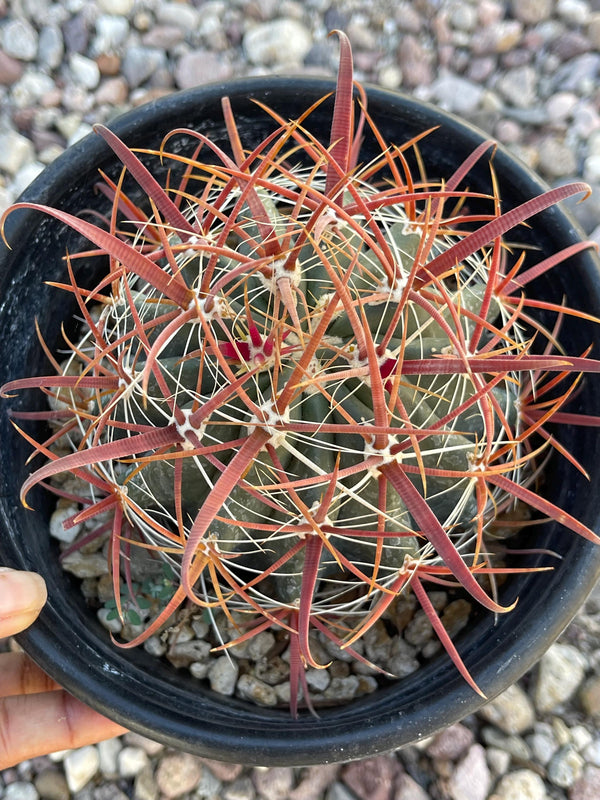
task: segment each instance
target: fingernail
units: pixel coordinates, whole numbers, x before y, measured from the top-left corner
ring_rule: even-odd
[[[35,609],[39,609],[46,602],[47,594],[45,582],[41,576],[32,572],[18,571],[2,567],[0,571],[0,617],[8,617]]]

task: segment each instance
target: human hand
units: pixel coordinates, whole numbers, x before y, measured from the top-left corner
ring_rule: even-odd
[[[23,653],[0,653],[0,770],[32,757],[94,743],[123,733],[125,729],[92,710],[63,690]],[[42,577],[34,573],[14,571],[0,566],[0,638],[8,637],[28,627],[37,617],[47,598],[46,586]]]

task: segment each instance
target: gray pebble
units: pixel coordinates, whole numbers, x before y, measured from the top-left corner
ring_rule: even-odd
[[[33,784],[23,781],[15,781],[7,786],[4,791],[3,800],[39,800],[39,796],[38,792]]]
[[[437,103],[441,107],[454,113],[466,115],[473,113],[480,103],[484,92],[483,86],[458,75],[447,72],[441,74],[434,82],[431,87],[431,92]]]
[[[535,104],[537,97],[537,86],[538,76],[536,70],[531,65],[526,65],[507,70],[496,82],[495,87],[505,100],[512,105],[518,108],[525,109]]]
[[[0,30],[1,41],[4,52],[8,55],[22,61],[32,61],[36,58],[38,49],[38,34],[34,27],[29,23],[27,19],[21,17],[17,17],[6,22]]]
[[[343,783],[336,781],[329,788],[325,796],[325,800],[356,800],[356,795],[349,790]]]
[[[536,762],[544,766],[548,764],[558,748],[558,744],[551,732],[546,733],[540,732],[535,732],[526,738],[526,741],[531,750],[532,755]]]
[[[195,788],[193,796],[194,800],[215,800],[222,797],[222,782],[218,777],[214,775],[212,771],[203,767],[199,781]]]
[[[248,776],[234,781],[223,790],[223,800],[254,800],[255,796],[254,786],[251,779]]]
[[[221,656],[214,661],[209,668],[208,677],[212,690],[223,695],[230,696],[234,693],[238,676],[239,669],[235,661],[227,656]]]
[[[122,73],[131,88],[135,88],[139,86],[151,77],[156,70],[166,67],[166,57],[164,52],[157,48],[148,48],[140,46],[133,46],[128,48],[123,59],[122,66]]]
[[[586,762],[600,768],[600,738],[594,738],[584,749],[582,754]]]
[[[48,25],[43,27],[39,34],[38,53],[38,57],[40,64],[50,70],[54,70],[61,64],[64,53],[64,43],[62,33],[59,27],[55,25]]]
[[[563,788],[568,788],[572,786],[578,778],[582,775],[584,763],[583,757],[571,746],[560,748],[549,762],[547,769],[548,780],[556,786]]]
[[[100,14],[96,20],[95,25],[95,36],[91,45],[91,53],[96,56],[102,53],[109,53],[117,51],[125,45],[130,29],[129,22],[126,17],[112,14]]]
[[[505,735],[494,728],[490,727],[485,727],[482,732],[484,742],[508,753],[516,759],[523,761],[527,761],[531,759],[531,751],[528,745],[520,736],[514,735]]]

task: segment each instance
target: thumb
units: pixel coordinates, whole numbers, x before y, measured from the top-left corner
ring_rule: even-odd
[[[30,625],[36,618],[47,599],[47,592],[45,583],[42,577],[36,573],[12,570],[4,567],[0,567],[0,638],[10,636],[19,632]]]

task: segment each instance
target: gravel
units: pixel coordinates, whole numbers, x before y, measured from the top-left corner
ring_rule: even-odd
[[[496,137],[553,186],[581,176],[592,184],[597,198],[570,208],[588,235],[600,243],[600,0],[249,0],[202,0],[171,2],[156,0],[0,0],[0,211],[7,207],[40,169],[97,123],[169,92],[213,80],[276,73],[334,75],[336,46],[326,40],[329,29],[344,28],[353,42],[358,79],[405,91],[459,114]],[[598,589],[558,642],[529,674],[476,715],[424,742],[395,753],[348,765],[264,770],[217,763],[176,752],[133,734],[77,750],[40,757],[0,772],[0,800],[157,800],[161,798],[248,800],[361,800],[591,800],[600,797],[600,593]],[[265,676],[246,688],[270,705],[273,691]],[[203,654],[182,652],[180,656],[203,668]],[[411,651],[393,655],[410,671]],[[414,625],[417,641],[428,634]],[[74,568],[95,571],[89,563]]]

